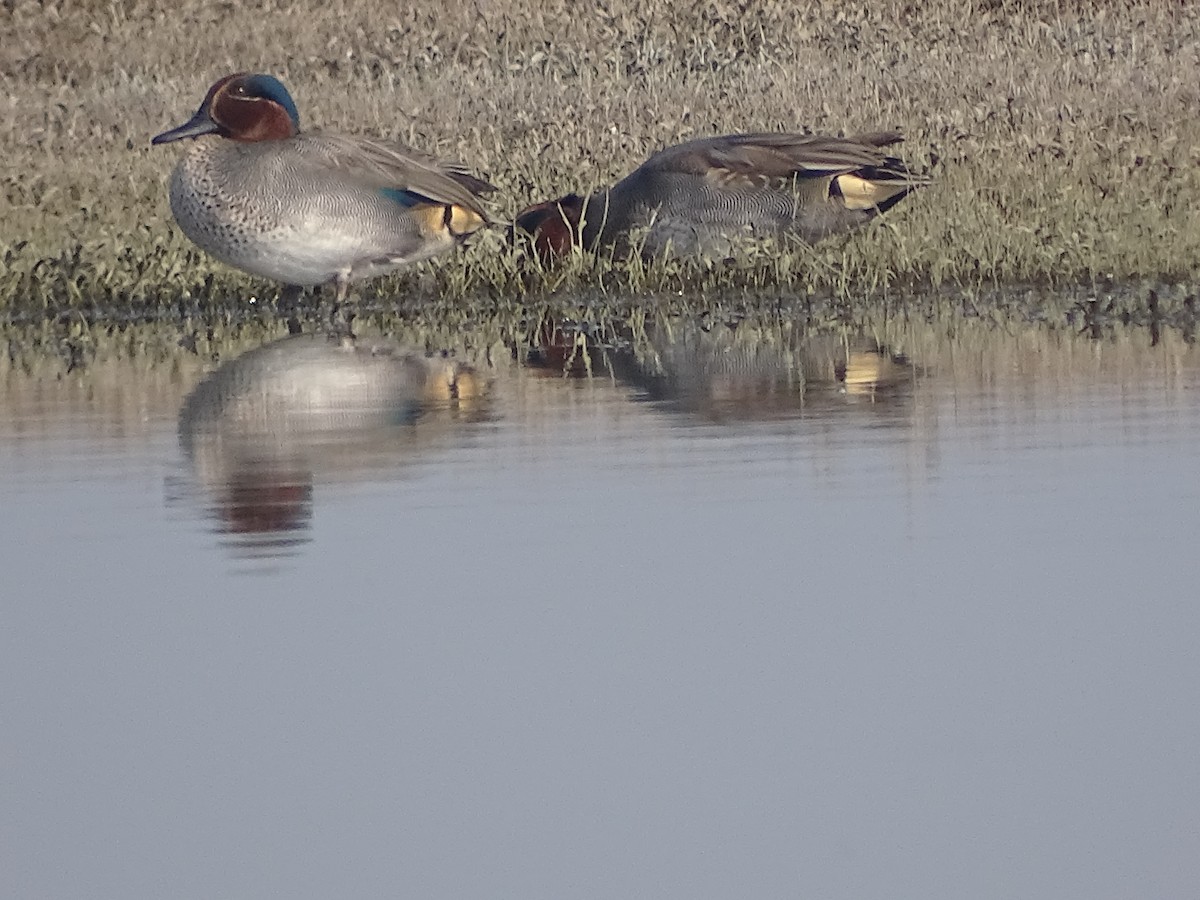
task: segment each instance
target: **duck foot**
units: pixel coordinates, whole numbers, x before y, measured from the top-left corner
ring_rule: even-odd
[[[336,280],[336,293],[334,303],[330,313],[328,327],[331,333],[344,335],[353,338],[352,322],[355,317],[354,310],[347,310],[347,302],[350,284],[348,277],[340,276]]]
[[[344,303],[335,301],[328,320],[328,328],[331,333],[354,337],[352,325],[356,315],[353,309],[348,309]]]
[[[280,295],[277,309],[285,318],[289,336],[302,333],[302,328],[299,317],[300,299],[304,291],[303,287],[296,285],[286,285]]]

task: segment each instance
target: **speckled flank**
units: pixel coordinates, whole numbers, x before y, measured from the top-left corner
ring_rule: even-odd
[[[209,254],[234,267],[290,285],[320,285],[344,276],[352,280],[376,275],[437,253],[455,244],[444,224],[446,206],[434,204],[407,209],[380,193],[314,170],[307,178],[304,165],[287,163],[274,143],[235,144],[210,136],[198,139],[181,160],[171,180],[170,197],[173,214],[186,235]]]

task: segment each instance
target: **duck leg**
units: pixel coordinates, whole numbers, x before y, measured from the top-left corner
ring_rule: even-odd
[[[279,301],[279,310],[285,317],[289,335],[301,334],[302,330],[299,318],[300,298],[303,293],[303,287],[298,285],[286,285],[281,293]]]
[[[348,273],[341,273],[335,278],[336,292],[333,308],[330,313],[329,325],[331,332],[342,333],[352,336],[352,321],[354,317],[353,313],[348,313],[345,308],[350,286],[350,279]]]

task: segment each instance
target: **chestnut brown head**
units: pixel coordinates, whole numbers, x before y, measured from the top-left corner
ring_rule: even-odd
[[[272,76],[263,74],[239,73],[221,78],[210,87],[203,102],[193,117],[181,126],[158,135],[152,139],[152,144],[160,144],[210,134],[216,134],[228,139],[248,142],[286,139],[299,133],[299,114],[293,100],[281,82]]]
[[[549,263],[570,253],[572,248],[581,246],[580,225],[584,210],[584,198],[576,194],[570,194],[555,200],[547,201],[530,206],[520,212],[514,220],[514,228],[530,235],[536,253],[543,263]]]

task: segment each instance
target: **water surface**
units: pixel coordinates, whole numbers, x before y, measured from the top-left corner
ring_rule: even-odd
[[[218,357],[170,349],[153,356],[103,348],[85,365],[13,352],[0,366],[0,759],[0,895],[16,897],[513,897],[1135,898],[1200,896],[1200,669],[1193,646],[1200,627],[1200,356],[1179,334],[1127,329],[1094,337],[1021,327],[892,326],[808,334],[796,324],[763,328],[655,321],[587,354],[570,328],[544,328],[530,359],[524,346],[452,357],[475,367],[479,389],[436,389],[418,379],[362,405],[367,417],[315,428],[309,393],[297,427],[262,427],[242,413],[191,438],[180,411],[207,373],[263,340],[232,343]]]

